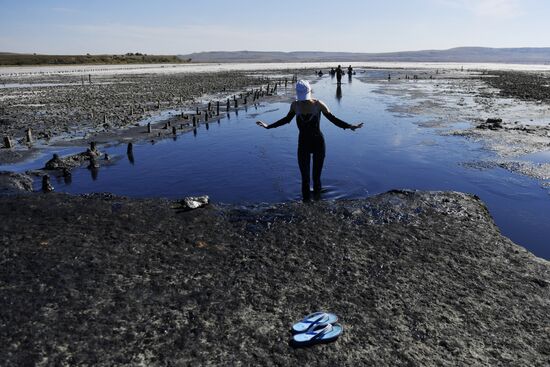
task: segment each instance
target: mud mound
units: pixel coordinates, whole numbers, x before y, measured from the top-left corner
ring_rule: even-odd
[[[475,197],[457,193],[395,191],[364,200],[313,203],[309,205],[291,203],[260,207],[213,206],[188,212],[179,212],[174,202],[159,200],[131,200],[110,195],[73,196],[54,194],[0,198],[2,252],[0,278],[0,365],[42,364],[249,365],[543,365],[550,361],[550,265],[500,235],[484,205]],[[336,343],[304,349],[292,349],[288,344],[290,324],[302,315],[320,309],[338,313],[346,332]]]

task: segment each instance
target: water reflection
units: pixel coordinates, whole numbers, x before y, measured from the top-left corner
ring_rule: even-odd
[[[337,98],[338,102],[340,102],[342,98],[342,91],[341,84],[338,84],[336,90],[336,100]]]

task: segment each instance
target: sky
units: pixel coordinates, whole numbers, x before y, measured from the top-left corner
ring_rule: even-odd
[[[239,50],[278,51],[386,52],[411,50],[442,49],[465,46],[504,47],[550,47],[550,0],[544,0],[279,0],[275,1],[253,0],[148,0],[0,0],[0,52],[42,53],[47,54],[120,54],[130,52],[153,54],[183,54],[205,51],[235,51]]]

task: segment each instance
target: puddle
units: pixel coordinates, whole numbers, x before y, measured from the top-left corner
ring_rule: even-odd
[[[337,89],[335,80],[325,75],[314,85],[315,97],[325,101],[334,114],[349,122],[365,122],[364,128],[355,132],[341,130],[323,118],[321,122],[326,141],[327,153],[323,173],[324,199],[345,199],[363,197],[401,188],[424,190],[454,190],[478,195],[488,206],[502,233],[541,257],[550,258],[550,224],[550,197],[539,181],[509,171],[497,166],[481,170],[468,168],[464,162],[493,160],[494,155],[475,142],[460,137],[441,135],[441,129],[418,126],[419,117],[397,117],[387,108],[399,98],[375,93],[376,85],[354,79],[349,83],[347,77],[341,88]],[[265,130],[254,125],[257,118],[270,123],[287,114],[289,103],[274,103],[264,106],[251,107],[225,117],[219,122],[202,124],[193,132],[153,143],[145,142],[134,144],[133,157],[127,157],[125,144],[101,149],[118,161],[113,165],[102,167],[95,174],[84,168],[73,171],[71,184],[66,184],[61,178],[52,182],[57,191],[72,193],[107,192],[134,197],[159,197],[178,198],[208,194],[213,201],[231,203],[277,202],[300,199],[300,177],[296,157],[298,132],[295,122],[276,129]],[[4,166],[0,168],[19,171],[42,167],[54,151],[50,150],[37,160],[16,166]],[[451,128],[466,128],[465,122],[453,122]],[[62,154],[68,154],[69,150],[57,150]],[[528,159],[539,160],[543,157],[534,156]],[[430,115],[419,121],[430,121]]]

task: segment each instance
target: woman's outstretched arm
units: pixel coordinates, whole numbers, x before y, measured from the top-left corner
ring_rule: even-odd
[[[363,127],[363,123],[361,123],[354,125],[347,123],[333,115],[328,108],[323,102],[319,101],[318,102],[320,106],[321,110],[321,111],[326,118],[334,124],[339,127],[345,129],[350,129],[354,131],[355,129]]]
[[[295,112],[292,104],[287,115],[281,119],[277,121],[272,124],[268,125],[264,122],[262,121],[257,121],[256,124],[267,129],[275,128],[286,124],[290,123],[295,116]]]

